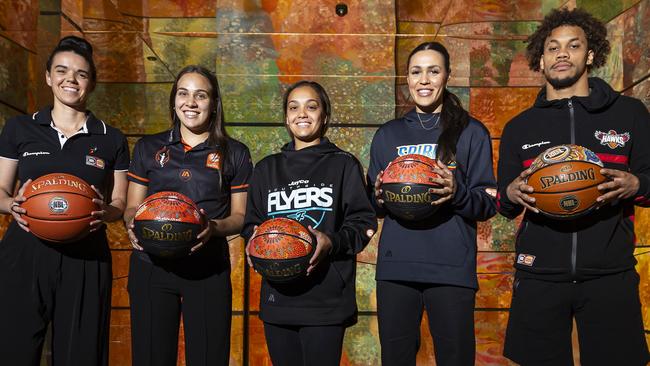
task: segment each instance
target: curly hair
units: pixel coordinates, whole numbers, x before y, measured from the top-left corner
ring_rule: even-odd
[[[541,24],[533,34],[528,37],[527,41],[528,43],[526,53],[529,68],[533,71],[540,71],[540,60],[544,52],[545,42],[555,28],[566,25],[580,27],[585,33],[588,45],[588,49],[593,51],[594,55],[592,64],[587,65],[587,69],[598,68],[604,65],[611,50],[609,42],[607,39],[607,30],[603,22],[597,19],[586,11],[579,9],[570,10],[566,8],[555,9],[545,16]]]

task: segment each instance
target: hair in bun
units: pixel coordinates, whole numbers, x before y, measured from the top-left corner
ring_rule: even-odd
[[[91,79],[94,83],[96,79],[96,68],[93,59],[93,47],[89,42],[82,38],[75,36],[67,36],[62,38],[49,56],[46,65],[46,71],[50,71],[54,56],[61,52],[72,52],[84,58],[89,63]]]

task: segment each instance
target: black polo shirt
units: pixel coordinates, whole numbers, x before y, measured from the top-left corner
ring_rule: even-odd
[[[147,186],[147,196],[162,191],[174,191],[185,195],[192,199],[199,207],[204,209],[208,218],[219,219],[227,217],[230,213],[230,193],[246,192],[252,171],[252,163],[248,148],[243,144],[233,139],[228,140],[228,163],[223,165],[224,159],[217,153],[216,146],[209,146],[207,141],[190,148],[181,141],[180,131],[178,125],[172,129],[161,133],[143,137],[136,143],[128,175],[128,179],[132,182]]]
[[[97,119],[89,110],[84,128],[68,139],[60,139],[60,133],[52,126],[51,107],[47,107],[31,115],[23,115],[12,118],[7,121],[0,135],[0,158],[18,161],[18,177],[21,182],[51,173],[65,173],[74,175],[93,185],[103,192],[107,189],[112,180],[114,171],[127,171],[129,164],[129,154],[127,141],[124,135],[117,129],[107,125],[102,121]]]

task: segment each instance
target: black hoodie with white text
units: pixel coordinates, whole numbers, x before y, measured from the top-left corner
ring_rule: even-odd
[[[357,309],[355,293],[356,255],[365,248],[377,228],[375,213],[365,193],[365,185],[361,166],[354,156],[341,150],[325,138],[317,145],[295,150],[293,142],[286,144],[279,153],[264,158],[255,167],[248,193],[246,217],[242,235],[248,240],[252,234],[254,226],[274,217],[286,217],[291,218],[326,234],[332,241],[334,247],[328,257],[320,263],[310,275],[286,284],[271,283],[263,279],[260,297],[260,317],[264,322],[287,325],[330,325],[337,324],[352,325],[356,320]]]

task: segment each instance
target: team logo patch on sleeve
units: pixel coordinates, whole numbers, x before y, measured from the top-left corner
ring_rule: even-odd
[[[86,165],[92,166],[100,169],[104,169],[105,167],[105,162],[103,159],[93,156],[87,155],[86,158]]]
[[[206,167],[219,170],[221,169],[220,155],[216,152],[208,154],[206,161]]]
[[[594,134],[595,138],[599,140],[601,144],[607,146],[611,149],[614,149],[618,147],[624,147],[626,143],[630,140],[630,136],[629,132],[624,132],[626,133],[619,134],[614,130],[609,130],[608,132],[604,132],[596,130]]]
[[[527,254],[519,254],[517,257],[517,264],[520,264],[532,267],[535,260],[536,256]]]
[[[157,151],[154,158],[157,165],[159,165],[161,168],[165,166],[165,164],[169,161],[170,157],[170,152],[168,147],[164,145],[164,147]]]

